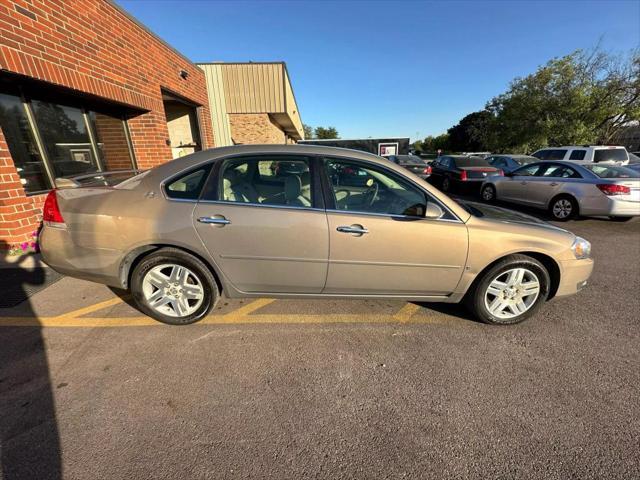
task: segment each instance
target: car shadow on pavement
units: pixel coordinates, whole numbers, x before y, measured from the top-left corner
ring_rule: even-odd
[[[473,315],[469,311],[462,303],[447,303],[425,302],[410,302],[423,308],[441,313],[447,315],[455,317],[477,323],[482,323]]]
[[[56,415],[55,404],[46,347],[41,327],[16,327],[0,326],[0,476],[3,480],[42,479],[62,479],[60,441]],[[45,272],[38,260],[31,268],[21,265],[29,258],[25,256],[16,263],[17,274],[8,275],[0,268],[0,291],[7,291],[8,287],[2,283],[11,281],[13,291],[17,287],[26,298],[31,287],[42,285],[46,282]],[[23,310],[25,316],[36,317],[27,297]],[[7,244],[0,241],[0,251],[7,252]],[[4,314],[0,308],[0,317]]]

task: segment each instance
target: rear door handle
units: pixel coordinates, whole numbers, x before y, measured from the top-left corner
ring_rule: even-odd
[[[521,181],[521,183],[520,181],[521,185],[525,185],[528,183],[525,181]]]
[[[551,184],[549,185],[553,187],[558,185],[558,184],[557,182],[556,182],[549,183]]]
[[[231,224],[231,221],[227,219],[223,216],[222,215],[218,215],[216,216],[200,217],[196,220],[201,223],[218,225],[223,226],[229,224]]]
[[[361,235],[369,233],[369,230],[361,225],[354,224],[356,225],[346,226],[338,226],[336,230],[339,232],[344,233],[349,233],[354,235],[355,236],[361,236]]]

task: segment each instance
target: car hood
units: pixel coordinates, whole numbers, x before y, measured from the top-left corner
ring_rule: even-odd
[[[483,203],[467,201],[458,201],[470,211],[472,215],[489,221],[523,224],[531,226],[535,226],[547,229],[570,233],[566,230],[531,215],[508,209],[492,205],[488,205]]]

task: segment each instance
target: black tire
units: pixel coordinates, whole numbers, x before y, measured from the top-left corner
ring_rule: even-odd
[[[494,186],[490,184],[487,184],[482,187],[480,194],[482,200],[488,203],[492,203],[496,201],[496,190]]]
[[[197,258],[179,249],[167,247],[157,250],[143,258],[136,266],[131,276],[130,286],[133,299],[141,312],[163,323],[173,325],[185,325],[194,323],[205,317],[215,305],[219,298],[219,291],[214,276],[204,263]],[[166,315],[154,309],[147,303],[143,290],[143,281],[147,273],[153,268],[163,264],[174,264],[188,268],[200,281],[203,291],[203,301],[196,311],[187,316],[181,317]]]
[[[449,177],[447,176],[445,176],[442,181],[442,191],[445,192],[451,192],[453,189],[452,183]]]
[[[634,218],[633,217],[629,217],[613,216],[608,217],[613,221],[618,222],[627,222]]]
[[[467,307],[479,320],[492,325],[510,325],[519,323],[536,314],[548,297],[551,283],[548,271],[539,261],[526,255],[517,254],[506,257],[482,274],[473,284],[466,296],[464,302]],[[523,314],[507,319],[499,318],[490,312],[485,304],[485,295],[490,284],[503,273],[515,268],[524,268],[536,275],[540,286],[538,296],[529,308]]]
[[[579,212],[579,206],[575,198],[569,195],[558,195],[557,197],[553,198],[549,205],[548,212],[553,219],[557,221],[567,221],[577,217]]]

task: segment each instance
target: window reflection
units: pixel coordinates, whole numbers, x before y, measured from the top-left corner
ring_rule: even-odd
[[[47,190],[51,188],[29,124],[24,107],[20,98],[14,95],[0,94],[0,124],[15,166],[20,177],[21,182],[26,192],[30,193]]]
[[[76,108],[54,104],[37,100],[32,102],[35,119],[55,177],[65,177],[95,172],[99,170],[98,164],[93,154],[91,143],[87,130],[82,111]]]

